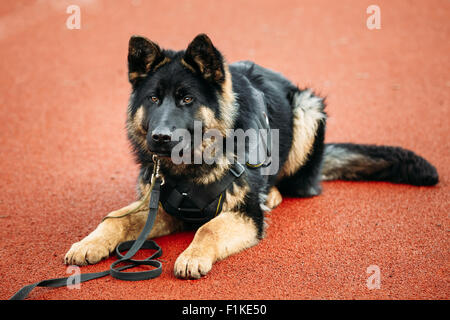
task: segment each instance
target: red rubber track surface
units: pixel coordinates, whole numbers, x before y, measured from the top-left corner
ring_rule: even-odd
[[[265,1],[25,1],[9,0],[0,3],[0,279],[0,298],[7,299],[23,285],[45,279],[67,276],[63,258],[69,247],[92,231],[106,213],[124,206],[134,200],[137,171],[126,137],[125,114],[130,88],[127,79],[126,55],[129,37],[133,34],[145,35],[166,48],[182,49],[199,33],[207,33],[229,62],[248,59],[283,73],[300,86],[310,86],[327,97],[328,127],[326,141],[372,143],[404,146],[425,157],[437,167],[441,181],[435,188],[379,183],[326,182],[321,197],[306,199],[287,199],[272,213],[266,238],[257,246],[217,263],[206,277],[200,280],[178,280],[173,275],[173,265],[176,258],[192,240],[193,232],[187,232],[156,239],[164,251],[164,270],[162,276],[151,281],[127,282],[108,277],[81,284],[81,290],[36,288],[29,299],[449,299],[449,195],[450,7],[450,1],[351,1]],[[366,8],[375,2],[381,8],[381,30],[368,30]],[[66,29],[68,4],[79,4],[81,9],[81,30]],[[379,266],[381,274],[381,289],[369,290],[366,284],[370,265]],[[82,272],[107,270],[114,257],[95,265],[83,267]]]

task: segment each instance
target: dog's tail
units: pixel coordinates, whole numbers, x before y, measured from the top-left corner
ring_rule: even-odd
[[[322,180],[381,181],[410,184],[417,186],[431,186],[437,184],[439,180],[438,174],[436,168],[423,158],[408,150],[398,147],[354,144],[345,143],[331,143],[325,145],[322,172]]]

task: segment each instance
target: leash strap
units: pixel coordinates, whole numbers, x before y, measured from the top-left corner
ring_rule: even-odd
[[[160,194],[160,188],[163,181],[157,174],[152,176],[152,187],[150,195],[148,218],[144,227],[137,239],[120,243],[116,248],[116,253],[119,259],[110,265],[110,269],[103,272],[80,274],[80,283],[110,275],[117,279],[131,281],[145,280],[157,277],[162,273],[162,262],[154,260],[162,255],[162,249],[152,240],[146,240],[153,226],[158,209]],[[60,287],[67,286],[67,281],[70,277],[45,280],[24,286],[9,299],[12,300],[22,300],[26,298],[35,287]],[[148,249],[157,250],[149,257],[142,260],[136,260],[131,258],[141,249]],[[124,272],[122,271],[141,265],[148,265],[156,268],[155,269],[137,272]],[[126,265],[118,267],[116,266],[122,263],[129,263]],[[129,250],[124,256],[121,252]]]

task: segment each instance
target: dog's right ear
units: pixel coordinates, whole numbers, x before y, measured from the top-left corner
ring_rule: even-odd
[[[164,56],[159,46],[155,43],[143,37],[139,36],[132,36],[129,41],[128,64],[129,80],[133,87],[136,87],[140,80],[144,79],[155,67],[164,60]]]

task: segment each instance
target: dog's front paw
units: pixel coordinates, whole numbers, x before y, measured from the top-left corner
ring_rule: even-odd
[[[107,243],[106,243],[100,239],[89,239],[88,237],[78,242],[73,244],[65,256],[64,262],[69,265],[78,265],[80,266],[90,264],[94,264],[98,262],[104,258],[108,257],[110,253],[110,249]]]
[[[188,248],[178,257],[175,263],[174,268],[174,273],[176,277],[180,278],[189,279],[189,278],[198,279],[202,276],[206,275],[211,269],[213,263],[213,259],[206,255],[203,255],[199,252],[197,252]]]

